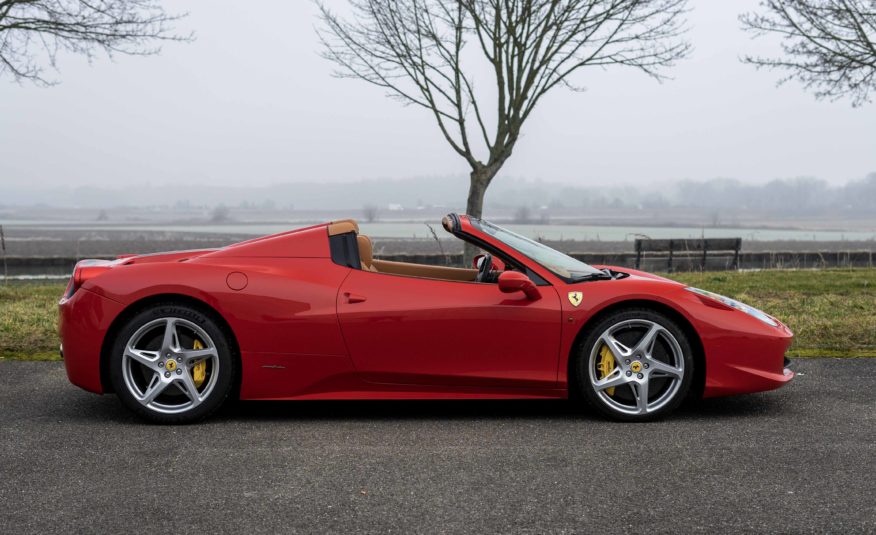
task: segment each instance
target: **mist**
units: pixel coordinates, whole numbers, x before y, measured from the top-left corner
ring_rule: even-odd
[[[58,85],[44,88],[5,82],[0,85],[0,205],[19,199],[50,204],[67,201],[65,192],[84,187],[164,191],[172,205],[176,188],[187,186],[196,190],[195,200],[211,198],[212,188],[248,188],[287,184],[320,184],[465,176],[466,164],[448,148],[427,112],[387,99],[379,88],[332,77],[332,66],[318,55],[315,6],[310,2],[276,2],[254,8],[250,3],[217,4],[203,0],[168,3],[168,9],[190,11],[179,31],[194,30],[197,40],[190,44],[166,44],[160,56],[86,60],[72,55],[59,57]],[[729,177],[750,185],[805,175],[838,186],[876,171],[876,105],[853,108],[846,102],[817,101],[794,83],[776,87],[777,75],[742,64],[738,58],[747,53],[770,53],[777,43],[753,39],[739,28],[738,14],[757,5],[755,0],[720,2],[692,1],[689,38],[696,50],[668,73],[672,79],[659,83],[629,69],[585,70],[575,80],[588,89],[582,93],[560,90],[550,94],[524,128],[523,138],[493,187],[515,179],[593,189],[619,184],[654,189],[682,181]],[[441,188],[441,201],[464,198],[464,181]],[[487,204],[500,201],[498,190],[487,193]],[[360,203],[338,199],[338,206]]]

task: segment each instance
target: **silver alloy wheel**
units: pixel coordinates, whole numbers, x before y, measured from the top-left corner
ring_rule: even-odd
[[[684,361],[682,349],[674,335],[660,324],[644,319],[623,320],[603,331],[591,350],[588,363],[589,377],[599,399],[612,410],[631,415],[644,415],[659,410],[672,400],[681,387],[684,377]],[[603,346],[608,348],[614,360],[614,369],[603,377],[597,376],[598,364]],[[616,336],[626,330],[644,330],[640,339],[630,347],[619,341]],[[609,395],[610,389],[628,387],[632,393],[632,401],[628,403],[618,395]],[[654,354],[659,342],[665,360],[656,359]],[[658,378],[662,384],[658,391],[652,391],[652,382]]]
[[[214,342],[204,330],[193,322],[178,317],[167,317],[151,321],[139,328],[129,339],[125,347],[122,364],[122,373],[125,384],[129,391],[140,404],[151,410],[167,414],[176,414],[190,410],[201,404],[210,394],[217,381],[219,370],[219,356]],[[194,335],[204,347],[197,349],[187,349],[180,346],[180,327]],[[193,376],[194,367],[205,360],[209,371],[205,381],[198,387]],[[148,349],[142,347],[148,336],[163,327],[159,347]],[[183,395],[168,389],[171,385]]]

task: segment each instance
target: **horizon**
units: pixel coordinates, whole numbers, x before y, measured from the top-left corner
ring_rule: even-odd
[[[32,190],[10,188],[0,203],[0,222],[15,225],[62,220],[77,224],[97,222],[102,227],[190,222],[197,225],[225,225],[330,219],[362,215],[370,221],[428,221],[451,211],[463,212],[464,205],[455,192],[465,184],[466,176],[365,180],[343,183],[300,182],[253,186],[156,185],[84,186]],[[876,227],[876,172],[864,178],[837,185],[807,177],[756,184],[722,178],[700,181],[680,181],[645,186],[614,184],[599,188],[516,178],[498,182],[486,199],[485,218],[542,224],[607,225],[649,228],[658,226],[796,228],[872,233]]]
[[[814,180],[823,182],[832,188],[840,188],[849,184],[866,180],[872,175],[876,174],[876,165],[873,170],[864,173],[860,176],[834,181],[809,173],[794,175],[778,175],[771,178],[765,177],[759,178],[727,176],[719,174],[703,177],[688,177],[666,178],[658,181],[645,178],[641,182],[634,180],[622,181],[612,181],[611,188],[649,188],[674,187],[683,182],[700,183],[723,181],[735,182],[745,186],[762,186],[775,182],[791,182],[799,180]],[[468,180],[468,175],[463,173],[436,173],[419,175],[401,176],[340,177],[335,180],[326,181],[316,178],[304,177],[300,179],[279,179],[269,182],[261,182],[254,184],[211,184],[207,181],[185,183],[183,187],[206,187],[228,189],[261,189],[279,186],[299,185],[306,186],[318,185],[327,183],[332,186],[386,182],[408,182],[434,180]],[[133,188],[140,188],[173,185],[180,186],[178,182],[168,179],[144,179],[135,182],[115,183],[84,182],[73,184],[36,184],[24,181],[20,182],[7,181],[4,185],[21,190],[37,191],[61,188],[66,189],[94,189],[118,191]],[[496,184],[556,185],[566,187],[592,187],[595,183],[579,179],[555,179],[514,175],[502,177]]]

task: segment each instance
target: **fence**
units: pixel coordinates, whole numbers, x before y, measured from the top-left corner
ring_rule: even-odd
[[[733,256],[729,269],[738,269],[742,238],[721,238],[717,239],[664,239],[660,240],[648,239],[635,239],[636,260],[634,265],[636,269],[640,269],[646,253],[656,253],[658,257],[665,257],[666,261],[665,271],[673,272],[676,267],[673,263],[676,254],[693,255],[699,257],[699,270],[705,270],[708,263],[708,253],[728,253],[732,252]]]

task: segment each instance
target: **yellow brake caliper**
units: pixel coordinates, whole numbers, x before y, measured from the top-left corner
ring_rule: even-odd
[[[206,360],[201,360],[192,368],[193,380],[196,388],[200,388],[204,381],[206,376]],[[204,349],[204,346],[199,339],[194,339],[193,350]]]
[[[608,376],[615,369],[615,360],[608,346],[603,344],[599,354],[600,358],[597,364],[597,369],[600,375],[598,379],[602,379]],[[610,387],[606,389],[606,393],[611,397],[614,393],[615,387]]]

